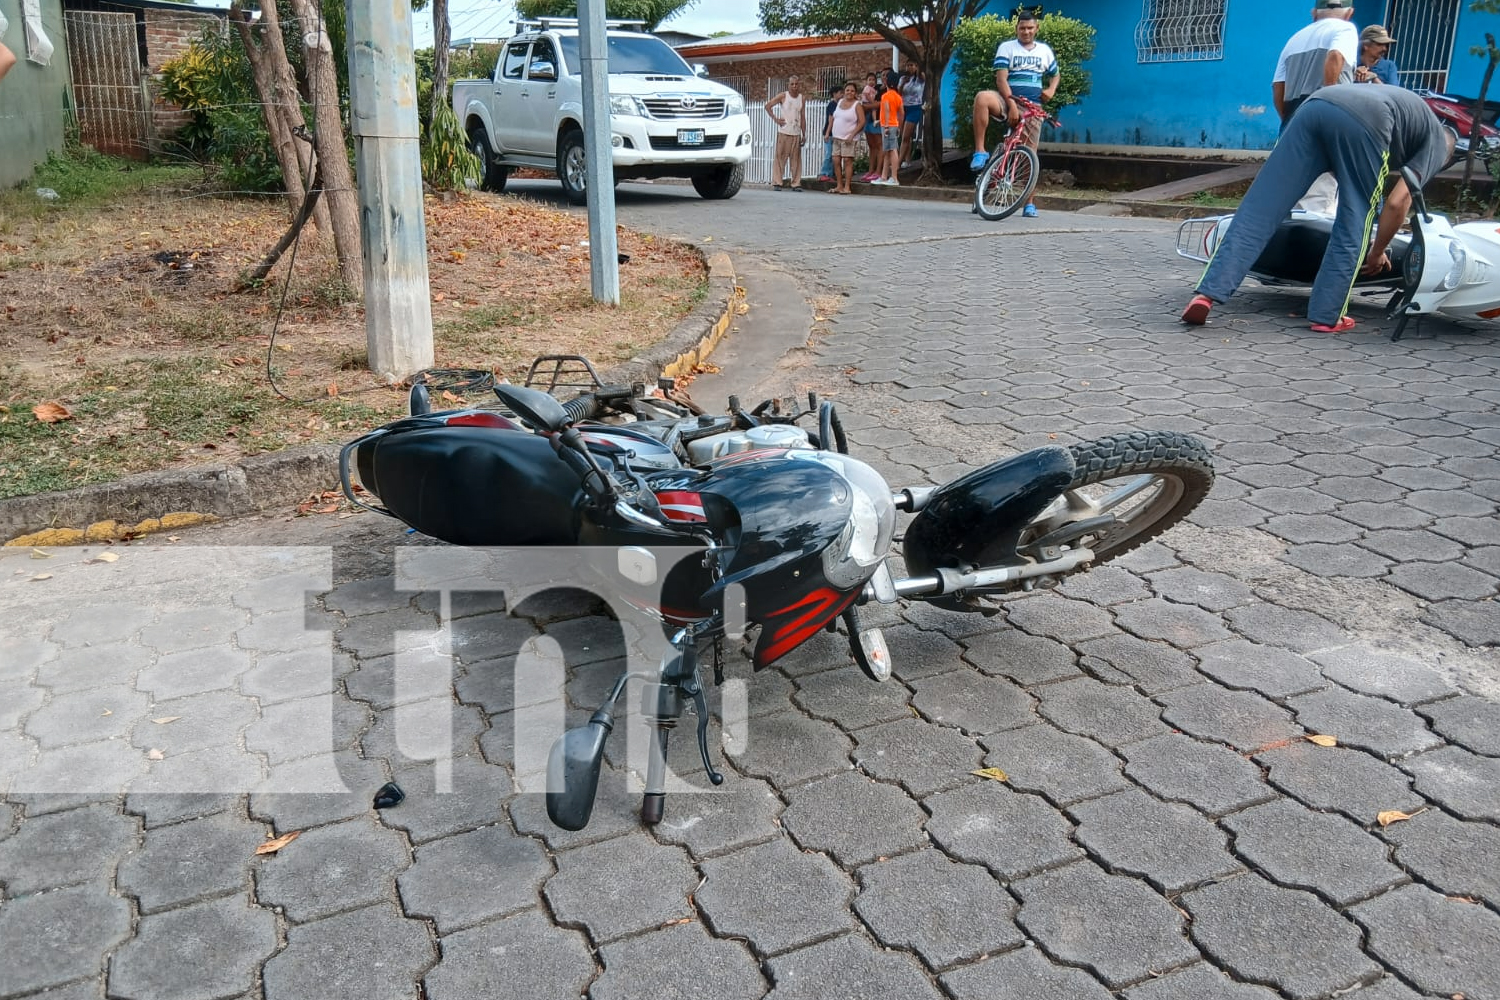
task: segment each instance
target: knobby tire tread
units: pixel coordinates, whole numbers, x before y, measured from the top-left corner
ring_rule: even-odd
[[[1208,495],[1215,477],[1211,455],[1204,443],[1192,435],[1166,431],[1132,431],[1074,445],[1069,448],[1076,466],[1075,474],[1068,488],[1073,489],[1114,478],[1152,472],[1171,472],[1183,482],[1184,494],[1166,514],[1120,544],[1104,548],[1090,565],[1096,566],[1130,552],[1165,532],[1183,519]]]

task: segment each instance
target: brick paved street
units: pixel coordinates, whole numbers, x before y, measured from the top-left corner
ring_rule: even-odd
[[[537,719],[584,716],[640,636],[578,591],[526,591],[375,516],[257,519],[111,549],[0,550],[0,996],[172,1000],[347,998],[949,998],[953,1000],[1500,999],[1500,327],[1432,322],[1393,345],[1378,307],[1356,303],[1357,331],[1337,338],[1306,330],[1305,294],[1248,287],[1196,331],[1174,321],[1197,271],[1171,255],[1173,223],[1054,214],[989,224],[951,204],[747,190],[729,203],[704,203],[682,187],[621,185],[621,221],[721,250],[814,302],[814,338],[776,371],[729,373],[738,385],[817,391],[837,402],[856,451],[897,485],[935,483],[1022,448],[1144,428],[1191,431],[1211,444],[1220,477],[1190,521],[1125,558],[977,617],[916,605],[883,613],[896,676],[879,687],[862,678],[838,637],[822,635],[761,675],[730,665],[745,694],[718,758],[729,776],[722,792],[670,794],[662,825],[645,829],[626,745],[617,732],[592,823],[578,834],[551,827],[534,787],[547,748],[527,736]],[[546,676],[562,650],[569,705],[535,702],[525,676]],[[688,730],[678,732],[672,761],[687,783],[704,783]],[[370,798],[392,778],[408,793],[401,806],[375,812]],[[258,843],[299,830],[277,854],[254,855]]]

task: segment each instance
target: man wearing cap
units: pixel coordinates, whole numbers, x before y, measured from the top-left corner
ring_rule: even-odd
[[[1397,65],[1386,57],[1390,47],[1395,41],[1382,25],[1371,25],[1360,32],[1360,59],[1354,75],[1354,81],[1361,83],[1382,83],[1394,86],[1399,85]]]
[[[1325,253],[1312,288],[1307,314],[1314,332],[1342,333],[1355,325],[1346,312],[1356,273],[1378,274],[1392,266],[1385,251],[1410,210],[1411,194],[1403,178],[1396,179],[1379,214],[1379,225],[1372,240],[1369,233],[1388,175],[1404,166],[1414,171],[1420,185],[1428,182],[1448,161],[1454,139],[1420,97],[1401,87],[1331,86],[1314,92],[1297,112],[1251,186],[1197,286],[1197,293],[1180,315],[1184,324],[1203,325],[1214,305],[1226,301],[1241,283],[1294,203],[1316,174],[1331,172],[1343,193]]]

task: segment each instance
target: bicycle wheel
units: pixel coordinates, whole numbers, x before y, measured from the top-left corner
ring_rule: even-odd
[[[1021,145],[992,157],[981,177],[976,190],[976,210],[981,217],[990,221],[1000,220],[1010,215],[1026,203],[1037,183],[1039,172],[1039,161],[1036,153],[1027,146]]]

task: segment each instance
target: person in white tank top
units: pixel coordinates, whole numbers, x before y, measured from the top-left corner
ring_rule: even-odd
[[[858,152],[859,137],[864,127],[865,117],[857,86],[853,81],[847,82],[826,127],[826,134],[833,142],[835,186],[830,190],[834,194],[852,194],[851,183],[853,179],[854,159]]]
[[[795,191],[802,191],[801,148],[805,140],[805,95],[802,91],[800,77],[794,75],[789,77],[787,90],[778,94],[765,104],[765,110],[778,125],[773,170],[773,189],[780,190],[787,184]]]

